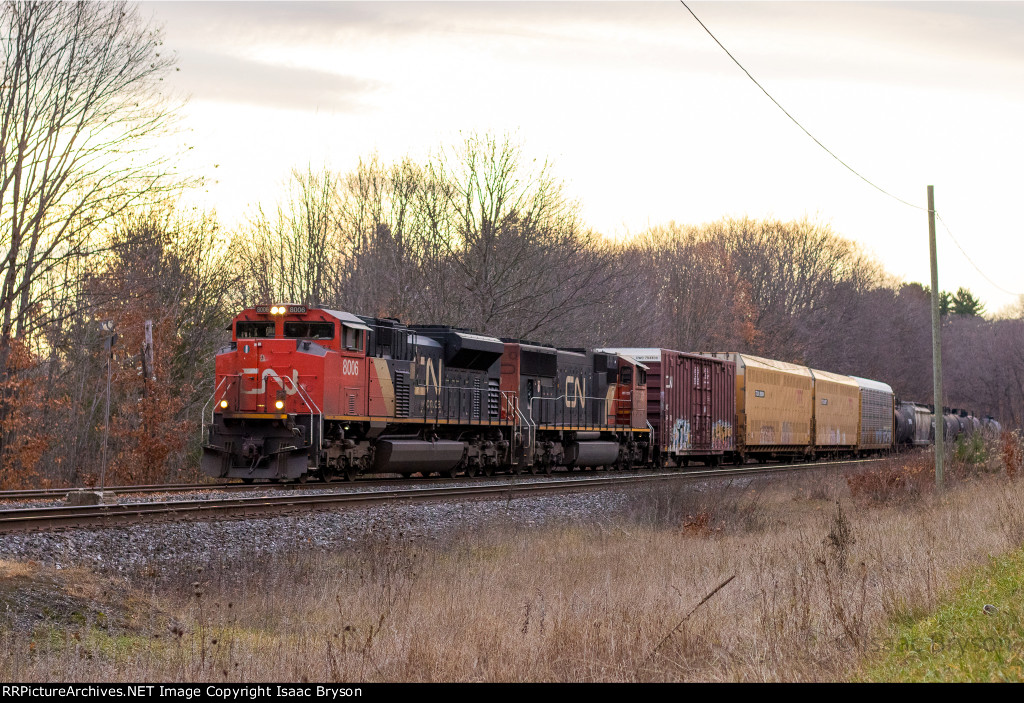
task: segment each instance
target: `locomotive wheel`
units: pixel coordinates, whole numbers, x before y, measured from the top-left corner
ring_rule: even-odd
[[[326,483],[330,483],[334,481],[336,477],[336,475],[333,469],[324,467],[321,471],[321,476],[322,480]]]
[[[471,478],[477,476],[479,471],[479,467],[475,465],[468,465],[465,470],[466,477]]]
[[[346,469],[343,473],[344,480],[348,482],[354,482],[356,479],[356,471],[353,469]]]
[[[549,462],[544,465],[544,473],[549,476],[552,475],[553,469],[553,464]]]
[[[536,475],[540,472],[542,467],[537,463],[533,463],[535,464],[530,465],[528,470],[531,475]]]
[[[493,477],[495,474],[495,466],[492,464],[488,464],[483,467],[482,472],[484,476],[489,477]]]
[[[308,472],[304,472],[297,477],[296,482],[300,484],[305,484],[308,480]]]

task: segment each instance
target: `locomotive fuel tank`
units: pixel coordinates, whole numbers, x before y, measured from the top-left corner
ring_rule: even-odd
[[[448,440],[427,441],[404,439],[381,439],[376,444],[374,471],[378,473],[393,473],[410,474],[418,472],[448,472],[455,468],[463,461],[465,450],[463,442]]]
[[[617,463],[619,456],[619,446],[617,442],[603,441],[583,441],[579,442],[570,442],[565,445],[564,461],[567,466],[576,467],[611,466]]]

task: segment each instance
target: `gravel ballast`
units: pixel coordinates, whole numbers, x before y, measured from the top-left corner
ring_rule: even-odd
[[[0,558],[36,561],[59,568],[85,566],[107,573],[128,574],[146,568],[169,569],[250,558],[294,550],[344,548],[369,540],[434,540],[490,526],[527,528],[556,523],[591,522],[608,517],[623,506],[625,491],[611,488],[572,493],[540,495],[496,500],[483,499],[419,503],[400,503],[311,512],[299,515],[208,521],[187,521],[98,528],[71,528],[48,532],[0,535]]]

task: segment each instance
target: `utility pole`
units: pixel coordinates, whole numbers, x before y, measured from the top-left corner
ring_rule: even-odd
[[[929,185],[927,189],[929,229],[931,284],[932,334],[933,372],[935,443],[935,485],[938,490],[943,490],[944,432],[944,421],[941,364],[941,330],[940,299],[937,264],[935,215],[933,186]]]
[[[114,333],[114,324],[113,320],[102,321],[100,325],[104,338],[104,348],[106,359],[107,382],[106,387],[106,403],[102,459],[100,479],[100,496],[102,496],[105,485],[105,474],[107,466],[108,443],[109,437],[110,407],[112,348],[118,336]]]

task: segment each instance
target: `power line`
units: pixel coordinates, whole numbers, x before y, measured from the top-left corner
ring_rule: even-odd
[[[963,255],[968,262],[987,282],[1000,291],[1009,295],[1017,297],[1024,296],[1024,293],[1020,293],[1007,290],[996,283],[990,278],[977,266],[957,240],[952,233],[949,227],[936,210],[935,216],[941,224],[950,238]]]
[[[918,210],[928,209],[898,197],[868,179],[840,158],[811,133],[776,100],[750,73],[715,36],[693,11],[684,0],[679,0],[682,4],[704,30],[729,57],[747,76],[780,110],[810,138],[840,164],[867,184],[889,197],[903,204]],[[1024,294],[1012,292],[1000,286],[993,281],[976,265],[953,235],[947,224],[936,210],[935,215],[942,224],[950,238],[973,268],[989,283],[998,290],[1010,295],[1019,296]]]
[[[680,0],[681,4],[685,7],[704,30],[729,57],[772,102],[795,124],[809,137],[834,159],[848,170],[873,188],[907,206],[920,210],[927,209],[898,197],[879,186],[864,176],[840,158],[812,134],[773,97],[728,50],[696,15],[684,0]]]

